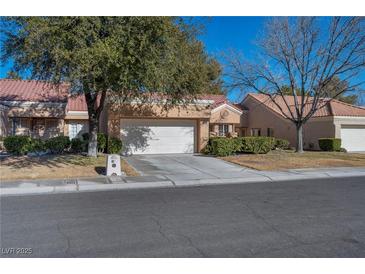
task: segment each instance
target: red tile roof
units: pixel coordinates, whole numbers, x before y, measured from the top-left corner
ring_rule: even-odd
[[[220,103],[229,102],[224,94],[203,94],[197,96],[197,99],[200,100],[214,101],[212,106],[218,105],[222,104]],[[157,100],[167,99],[168,98],[165,94],[163,95],[156,92],[155,93],[147,94],[145,94],[148,99]]]
[[[241,112],[243,111],[243,109],[240,104],[235,104],[231,103],[227,100],[228,101],[224,101],[217,103],[215,103],[212,107],[212,109],[214,109],[224,104],[226,104]]]
[[[201,99],[206,100],[210,100],[214,101],[214,105],[213,103],[212,108],[213,109],[223,104],[226,104],[240,111],[244,110],[240,104],[234,104],[230,102],[229,101],[224,94],[220,95],[211,94],[207,94],[200,97]]]
[[[365,108],[348,104],[344,102],[337,100],[333,100],[330,102],[330,106],[332,111],[333,116],[365,116]]]
[[[69,96],[66,109],[68,111],[87,111],[87,106],[86,102],[85,97],[82,93],[82,95],[73,96]]]
[[[228,101],[225,95],[223,94],[208,94],[204,95],[201,95],[199,98],[199,99],[204,100],[209,100],[214,101],[215,106],[216,105],[220,105],[220,104]]]
[[[348,104],[335,99],[330,100],[325,98],[322,98],[319,104],[324,107],[322,107],[314,113],[313,117],[339,116],[365,116],[365,110],[364,108]],[[251,97],[262,103],[269,108],[282,116],[284,116],[283,112],[288,116],[290,117],[290,113],[288,108],[285,103],[286,101],[289,106],[293,114],[295,111],[294,96],[285,96],[285,101],[281,96],[274,97],[275,102],[282,108],[283,113],[278,106],[271,100],[269,96],[262,94],[249,93],[247,97]],[[309,98],[309,103],[304,106],[304,113],[308,113],[311,107],[312,106],[310,102],[311,98]]]
[[[68,100],[67,109],[67,111],[87,111],[87,107],[86,102],[84,95],[79,95],[77,96],[70,96]],[[242,111],[242,109],[237,105],[236,105],[229,103],[225,95],[211,95],[207,94],[200,97],[198,98],[201,100],[207,100],[214,101],[212,108],[218,107],[220,105],[224,103],[226,103],[239,110]],[[157,98],[157,95],[154,96]]]
[[[0,101],[21,101],[44,102],[66,102],[69,88],[67,84],[61,84],[60,87],[45,81],[27,80],[20,80],[4,79],[0,79]]]
[[[23,101],[46,102],[67,102],[67,111],[87,111],[87,107],[84,95],[70,96],[69,93],[69,84],[62,84],[58,87],[48,82],[35,80],[22,80],[4,79],[0,79],[0,101]],[[199,99],[204,100],[209,100],[214,101],[211,108],[214,108],[224,103],[228,104],[241,111],[242,109],[239,105],[230,103],[224,94],[207,94],[199,96]],[[160,97],[157,93],[155,96]]]

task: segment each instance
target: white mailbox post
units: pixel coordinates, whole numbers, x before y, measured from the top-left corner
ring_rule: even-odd
[[[120,155],[114,154],[112,154],[107,156],[106,171],[106,175],[109,176],[120,176],[122,175],[121,168]]]

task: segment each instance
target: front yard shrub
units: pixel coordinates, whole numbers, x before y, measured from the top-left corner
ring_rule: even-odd
[[[275,142],[275,138],[269,137],[242,137],[242,147],[241,151],[244,152],[248,153],[261,154],[265,154],[274,149],[276,143]]]
[[[119,154],[121,152],[122,148],[122,141],[118,138],[114,137],[110,137],[109,139],[108,137],[108,153],[111,154]]]
[[[97,133],[97,143],[98,151],[100,152],[104,152],[105,148],[106,148],[107,138],[105,134],[101,133]]]
[[[31,139],[30,148],[29,147],[29,152],[41,152],[46,151],[46,149],[45,142],[43,140],[39,139]]]
[[[207,154],[213,154],[213,150],[212,141],[217,138],[221,138],[219,137],[211,137],[213,138],[209,138],[207,145],[204,147],[202,153]]]
[[[289,148],[289,141],[284,139],[275,139],[275,148],[284,150]]]
[[[242,150],[242,138],[235,137],[235,138],[218,137],[214,137],[209,140],[206,150],[209,154],[211,154],[222,157],[231,155]]]
[[[85,150],[85,142],[82,140],[78,138],[75,138],[71,140],[71,150],[72,152],[79,153]]]
[[[223,138],[221,137],[211,137],[211,139],[210,137],[206,146],[205,146],[202,152],[205,154],[214,154],[213,151],[212,141],[217,138]]]
[[[69,149],[71,143],[69,137],[65,136],[58,136],[56,137],[51,138],[47,140],[46,140],[45,144],[46,148],[50,150],[52,153],[59,154],[63,153],[64,151]]]
[[[341,147],[341,139],[339,138],[322,138],[318,139],[320,149],[324,151],[340,151]]]
[[[81,135],[83,140],[86,142],[89,142],[89,138],[90,136],[88,132],[86,132]]]
[[[210,140],[211,140],[210,138],[207,144],[203,149],[201,152],[204,154],[208,154],[206,155],[212,154],[212,146]]]
[[[31,147],[31,138],[28,136],[9,136],[4,138],[4,144],[6,151],[12,154],[21,155],[23,155],[30,151]]]
[[[271,137],[237,137],[233,138],[219,137],[210,138],[208,143],[204,150],[204,153],[211,154],[222,157],[231,155],[235,153],[240,152],[259,154],[264,154],[275,148],[276,144],[276,139]],[[283,147],[288,147],[288,141],[284,140],[278,144]]]

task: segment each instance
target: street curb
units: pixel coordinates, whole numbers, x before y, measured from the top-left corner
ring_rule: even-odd
[[[267,183],[316,179],[330,179],[352,177],[365,177],[365,172],[321,172],[323,173],[305,174],[297,174],[293,173],[289,175],[279,175],[270,176],[266,175],[259,175],[245,178],[215,179],[206,179],[177,181],[167,180],[163,181],[145,182],[122,183],[106,184],[82,184],[59,186],[29,187],[16,188],[0,187],[0,197],[29,195],[52,194],[91,192],[100,191],[123,190],[139,189],[162,188],[175,188],[201,186],[224,185],[236,184]]]

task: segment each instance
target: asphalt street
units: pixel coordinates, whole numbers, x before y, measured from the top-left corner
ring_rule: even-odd
[[[11,197],[2,197],[0,201],[1,221],[1,257],[8,257],[365,257],[365,176],[356,178],[324,179],[315,180],[276,182],[178,188],[127,190],[84,193],[54,194]]]

